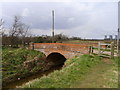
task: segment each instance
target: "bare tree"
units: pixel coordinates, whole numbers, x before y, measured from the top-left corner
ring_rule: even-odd
[[[25,45],[26,40],[25,42],[26,38],[26,37],[28,34],[29,26],[25,25],[26,24],[21,24],[19,28],[19,32],[22,40],[22,45],[24,48]]]
[[[26,36],[29,29],[29,26],[28,26],[21,22],[21,17],[17,16],[14,17],[14,22],[12,28],[10,30],[9,35],[11,39],[10,38],[12,48],[13,46],[18,47],[18,44],[20,37],[22,41],[23,46],[25,42],[24,43],[25,36]]]
[[[3,19],[0,19],[0,31],[3,27],[4,22]]]
[[[4,23],[3,19],[0,19],[0,35],[1,37],[4,33],[5,32],[4,29],[3,25]]]
[[[18,47],[18,41],[17,43],[18,40],[17,39],[19,34],[18,27],[19,29],[20,17],[15,16],[14,18],[14,22],[11,29],[10,30],[9,34],[10,38],[10,42],[12,43],[10,43],[12,47],[16,47],[14,46]]]
[[[12,36],[13,37],[14,36],[18,36],[19,34],[19,29],[21,22],[20,21],[20,17],[16,16],[14,18],[14,22],[12,28],[11,28],[9,33],[11,37]]]

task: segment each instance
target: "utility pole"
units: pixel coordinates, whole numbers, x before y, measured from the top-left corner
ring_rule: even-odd
[[[120,27],[120,0],[118,3],[118,33],[117,44],[118,56],[119,60],[120,58],[120,29],[119,31]]]
[[[54,43],[54,10],[52,10],[52,43]]]
[[[117,44],[117,48],[118,54],[118,58],[120,58],[120,31],[118,27],[118,33]]]

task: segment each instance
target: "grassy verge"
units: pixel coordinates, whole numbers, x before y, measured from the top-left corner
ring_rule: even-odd
[[[100,62],[101,62],[101,58],[97,56],[84,55],[82,56],[78,56],[72,59],[66,61],[66,62],[63,69],[59,71],[57,71],[59,70],[55,71],[47,76],[43,76],[43,77],[39,79],[35,79],[35,80],[30,82],[20,88],[68,88],[80,78],[86,74],[89,70],[92,67]]]
[[[25,68],[23,64],[24,64],[24,62],[34,59],[36,56],[40,58],[40,56],[41,58],[43,54],[41,52],[37,51],[24,49],[18,48],[3,48],[2,51],[2,75],[3,81],[8,79],[17,76],[15,77],[19,76],[19,78],[24,77],[26,73],[29,73],[29,70]],[[34,69],[37,67],[32,68]]]
[[[118,88],[118,63],[117,65],[118,59],[115,59],[111,60],[107,58],[103,58],[101,62],[97,65],[96,65],[89,70],[89,72],[80,79],[78,79],[76,83],[75,83],[70,87],[75,88],[73,87],[78,88]]]
[[[119,74],[120,68],[120,59],[118,57],[114,57],[116,58],[112,59],[112,61],[114,64],[112,69],[111,70],[111,78],[110,76],[111,79],[110,80],[114,83],[109,85],[112,86],[113,86],[113,85],[118,87],[119,89],[120,87],[120,81],[118,81],[119,79],[120,72]],[[117,82],[116,83],[116,81],[117,81]]]

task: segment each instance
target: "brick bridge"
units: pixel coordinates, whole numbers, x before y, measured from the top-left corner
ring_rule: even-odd
[[[58,43],[31,43],[30,45],[30,49],[32,49],[37,50],[42,52],[47,56],[51,54],[52,53],[59,53],[65,57],[66,59],[69,58],[73,57],[74,56],[84,54],[88,54],[89,52],[89,46],[91,45],[85,44],[72,44]]]
[[[96,47],[99,45],[96,43],[88,43],[74,44],[58,43],[31,43],[29,47],[29,49],[32,49],[43,52],[43,53],[47,56],[42,59],[42,60],[44,59],[46,63],[47,69],[45,66],[46,70],[47,70],[52,67],[62,65],[64,65],[64,62],[68,59],[78,55],[87,54],[88,54],[93,50],[88,47],[92,46]]]

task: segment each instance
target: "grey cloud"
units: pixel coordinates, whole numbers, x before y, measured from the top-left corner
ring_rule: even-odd
[[[72,7],[68,6],[65,6],[61,4],[63,3],[58,4],[60,3],[19,3],[21,4],[15,3],[10,3],[12,4],[8,4],[3,7],[5,7],[5,11],[3,11],[3,18],[5,13],[6,14],[10,13],[9,16],[13,17],[13,15],[18,15],[24,12],[25,14],[25,9],[27,9],[27,13],[29,12],[30,15],[25,17],[24,17],[23,21],[27,23],[31,23],[33,24],[32,27],[33,28],[46,29],[50,29],[51,27],[52,19],[51,12],[53,8],[55,11],[55,28],[58,29],[66,29],[73,28],[77,26],[82,25],[86,23],[88,19],[88,16],[85,14],[87,13],[79,12]],[[70,21],[70,18],[74,18],[74,20]],[[11,10],[8,10],[9,9]]]
[[[55,10],[55,29],[58,30],[62,30],[66,32],[64,33],[69,33],[69,35],[79,35],[85,37],[103,37],[104,34],[109,34],[113,32],[113,30],[116,30],[117,28],[117,18],[118,20],[117,13],[117,3],[106,3],[108,2],[99,3],[91,2],[87,3],[83,3],[76,1],[72,3],[53,3],[55,2],[39,3],[3,3],[2,11],[3,19],[6,21],[5,24],[6,27],[10,27],[13,20],[14,15],[21,15],[23,16],[22,19],[26,24],[31,25],[32,30],[33,29],[36,29],[43,30],[42,33],[45,30],[51,29],[52,25],[52,16],[51,11],[54,10]],[[73,31],[76,30],[76,32]]]

